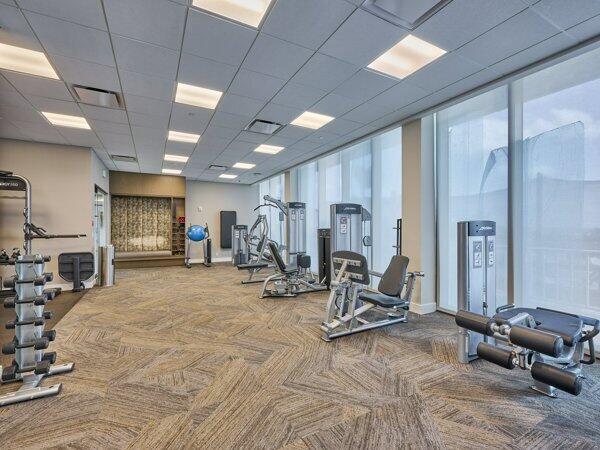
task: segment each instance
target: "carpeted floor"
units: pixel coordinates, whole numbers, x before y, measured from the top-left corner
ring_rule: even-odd
[[[140,269],[118,272],[118,286],[91,290],[57,325],[58,337],[52,348],[59,353],[59,362],[75,361],[75,371],[44,382],[63,382],[62,394],[0,409],[0,448],[50,447],[103,449],[110,448],[288,449],[497,448],[600,448],[600,368],[588,368],[584,391],[578,398],[563,394],[560,399],[546,398],[528,389],[529,375],[519,370],[509,372],[485,362],[463,366],[456,363],[453,319],[440,313],[420,317],[411,315],[409,323],[343,338],[328,344],[320,339],[319,325],[323,317],[326,292],[289,299],[257,299],[258,285],[242,286],[239,282],[244,274],[228,266],[211,267]],[[0,390],[4,393],[19,386],[5,385]]]

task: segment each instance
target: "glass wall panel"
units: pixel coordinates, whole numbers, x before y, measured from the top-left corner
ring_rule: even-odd
[[[438,251],[439,307],[451,311],[456,311],[457,305],[457,221],[482,219],[495,221],[497,225],[496,250],[497,292],[497,304],[505,304],[507,299],[507,248],[508,162],[507,157],[508,135],[507,88],[502,87],[441,111],[436,116],[436,141],[438,188]]]
[[[285,235],[284,224],[280,219],[279,209],[275,208],[261,208],[260,213],[262,214],[266,214],[269,224],[269,238],[281,244],[282,244]],[[269,195],[277,199],[283,199],[284,193],[284,175],[281,174],[259,183],[259,199],[258,203],[264,203],[263,199],[265,195]]]
[[[516,302],[528,306],[540,306],[600,317],[600,51],[595,50],[534,74],[523,79],[523,105],[522,188],[520,228],[514,231],[520,234],[522,244],[517,255],[521,260],[522,274],[520,291],[516,292]]]

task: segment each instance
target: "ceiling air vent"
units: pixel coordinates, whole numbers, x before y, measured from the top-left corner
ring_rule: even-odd
[[[96,88],[77,85],[73,85],[73,90],[74,90],[79,102],[92,105],[111,108],[123,108],[123,104],[120,96],[118,93]]]
[[[409,30],[413,30],[423,23],[451,1],[452,0],[421,0],[417,1],[411,0],[366,0],[362,8],[383,19],[394,24]]]
[[[134,163],[137,162],[137,158],[133,156],[119,155],[111,155],[111,158],[113,161],[126,162]]]
[[[208,168],[210,170],[218,171],[223,172],[227,170],[228,168],[228,167],[220,165],[211,164]]]
[[[248,131],[262,134],[271,135],[277,132],[283,125],[279,123],[257,119],[253,120],[244,130]]]

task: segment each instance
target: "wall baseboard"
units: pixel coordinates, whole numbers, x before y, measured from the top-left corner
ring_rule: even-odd
[[[216,258],[212,258],[212,262],[216,263],[223,262],[229,262],[231,261],[231,257],[214,257]],[[190,263],[193,264],[199,264],[203,263],[204,260],[202,258],[199,258],[195,259],[190,259]]]
[[[428,314],[435,312],[437,309],[437,305],[434,301],[429,303],[419,304],[415,303],[411,303],[410,306],[410,311],[417,314],[421,315]]]

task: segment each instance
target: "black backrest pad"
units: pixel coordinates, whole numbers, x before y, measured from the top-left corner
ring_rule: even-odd
[[[392,257],[389,265],[383,275],[378,286],[378,291],[389,296],[400,297],[406,276],[409,263],[409,258],[401,255],[397,255]]]
[[[232,242],[231,240],[232,236],[231,229],[233,225],[236,225],[237,217],[236,211],[220,211],[220,247],[224,249],[228,249],[232,248]]]
[[[63,253],[59,255],[58,260],[59,275],[66,281],[74,281],[74,261],[75,257],[79,258],[79,262],[80,280],[83,281],[90,279],[94,274],[94,254],[90,252],[82,252],[80,253]]]
[[[309,269],[311,266],[311,258],[309,255],[303,254],[298,254],[297,257],[297,266],[300,268]]]
[[[272,257],[275,263],[280,271],[284,271],[286,270],[286,266],[277,247],[273,242],[269,242],[268,246]]]
[[[360,279],[351,276],[351,281],[367,285],[370,283],[368,264],[364,255],[349,251],[337,251],[332,253],[331,262],[335,271],[335,276],[337,276],[337,272],[341,267],[343,263],[339,260],[347,260],[359,263],[356,265],[348,264],[346,268],[346,272],[351,274],[356,274],[360,276]]]

